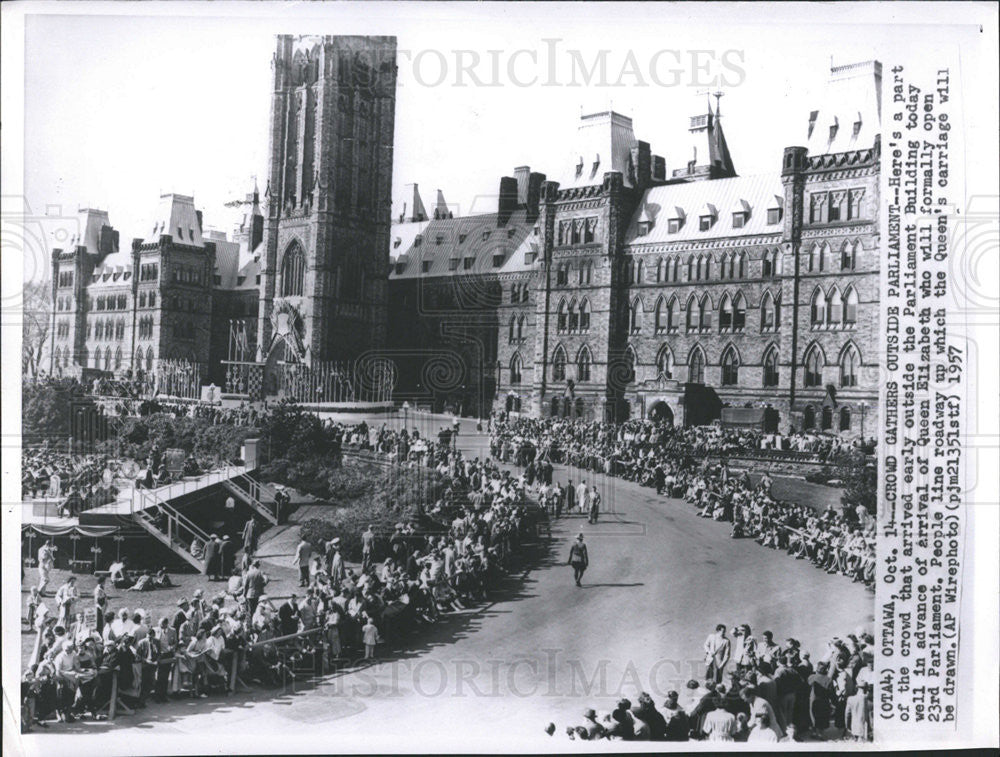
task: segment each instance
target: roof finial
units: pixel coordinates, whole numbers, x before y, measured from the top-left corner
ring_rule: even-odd
[[[717,99],[716,111],[715,115],[717,119],[719,116],[719,102],[721,98],[725,94],[722,90],[718,90],[712,94]]]

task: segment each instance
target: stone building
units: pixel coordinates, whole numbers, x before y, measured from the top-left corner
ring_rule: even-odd
[[[394,37],[327,36],[280,36],[274,57],[267,201],[257,342],[269,363],[308,363],[350,359],[385,346],[386,309],[396,76]]]
[[[82,209],[79,214],[80,236],[71,240],[71,248],[52,250],[53,304],[51,335],[41,366],[52,375],[103,376],[134,374],[164,376],[168,369],[181,368],[191,373],[192,387],[211,381],[222,386],[222,360],[226,359],[231,318],[249,317],[256,330],[258,268],[252,249],[259,249],[262,218],[255,200],[231,242],[220,232],[203,228],[202,215],[189,195],[165,194],[143,230],[146,236],[134,238],[130,250],[120,249],[119,232],[112,228],[107,210]]]
[[[722,422],[823,430],[847,435],[872,434],[877,423],[879,242],[878,205],[881,66],[874,61],[832,68],[826,96],[784,153],[776,156],[773,174],[740,177],[732,161],[717,104],[690,118],[690,133],[696,145],[693,159],[667,173],[666,162],[635,136],[631,119],[613,111],[582,116],[571,155],[553,182],[525,170],[501,181],[498,213],[517,192],[515,246],[501,257],[483,246],[466,255],[448,236],[442,221],[408,218],[393,227],[395,264],[390,275],[390,301],[408,302],[406,344],[429,355],[443,347],[456,324],[482,323],[475,360],[482,365],[492,357],[487,332],[496,313],[495,380],[464,388],[463,408],[478,404],[531,414],[590,418],[667,417],[680,423]],[[471,302],[448,313],[420,302],[450,281],[453,298]],[[447,226],[493,225],[487,216],[447,220]]]

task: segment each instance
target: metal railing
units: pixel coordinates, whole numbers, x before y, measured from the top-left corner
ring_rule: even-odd
[[[138,490],[141,507],[133,510],[133,517],[136,522],[196,568],[203,572],[206,568],[204,558],[196,555],[192,550],[192,545],[199,539],[204,546],[210,537],[204,531],[174,508],[158,497],[155,490]],[[165,518],[165,528],[160,526],[158,521],[161,516]]]

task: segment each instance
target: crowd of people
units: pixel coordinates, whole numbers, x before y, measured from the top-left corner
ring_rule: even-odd
[[[90,614],[80,610],[81,601],[73,576],[55,592],[54,611],[45,606],[49,541],[39,551],[47,566],[40,587],[33,587],[31,617],[38,635],[36,647],[22,684],[26,725],[45,725],[49,719],[68,721],[80,716],[101,719],[111,699],[111,676],[117,672],[118,697],[127,706],[136,707],[178,696],[202,697],[231,689],[237,680],[275,686],[294,678],[297,670],[329,668],[376,657],[379,643],[399,643],[413,629],[485,600],[496,583],[510,569],[533,525],[523,479],[503,470],[491,460],[468,459],[451,444],[421,440],[417,434],[358,426],[344,427],[347,445],[393,452],[422,441],[421,462],[445,473],[447,486],[426,512],[441,527],[416,529],[412,524],[400,523],[388,534],[369,527],[361,536],[362,561],[357,571],[346,564],[339,536],[317,545],[303,539],[295,551],[295,564],[299,569],[299,590],[280,600],[267,594],[269,579],[255,553],[257,539],[244,533],[242,565],[236,567],[220,556],[208,577],[210,590],[214,581],[224,581],[224,587],[210,597],[200,588],[178,601],[176,611],[157,617],[142,609],[109,608],[105,588],[108,580],[116,588],[140,591],[170,580],[164,573],[134,574],[120,560],[111,575],[97,579]]]
[[[22,496],[27,500],[37,499],[56,500],[63,515],[74,516],[81,511],[102,505],[114,500],[118,493],[124,462],[104,454],[71,454],[58,450],[53,444],[22,447]]]
[[[766,473],[755,480],[746,472],[737,476],[726,463],[726,458],[740,450],[754,449],[761,439],[759,432],[708,427],[678,428],[646,421],[635,421],[619,424],[548,419],[506,419],[498,417],[491,422],[491,452],[498,459],[526,467],[526,480],[543,479],[541,500],[554,516],[578,508],[587,512],[589,495],[570,482],[565,486],[550,481],[553,461],[595,472],[601,472],[655,488],[658,493],[686,500],[695,505],[700,516],[731,524],[733,538],[751,538],[766,547],[784,550],[799,559],[807,559],[829,573],[839,573],[870,586],[874,583],[875,557],[875,520],[864,506],[818,511],[806,505],[780,501],[772,496],[772,479]]]
[[[660,710],[646,691],[639,694],[635,703],[626,698],[618,700],[613,709],[601,714],[588,707],[579,722],[566,727],[565,732],[571,740],[704,741],[771,743],[790,741],[847,739],[863,743],[872,740],[874,673],[874,639],[861,628],[843,638],[833,637],[815,661],[794,637],[778,643],[769,629],[756,638],[748,624],[732,627],[732,636],[727,636],[727,626],[720,623],[704,643],[705,680],[689,679],[682,695],[674,689],[668,692]],[[555,735],[557,728],[552,722],[545,728],[549,735]]]

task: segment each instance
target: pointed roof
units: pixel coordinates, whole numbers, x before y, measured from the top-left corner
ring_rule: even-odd
[[[826,154],[871,148],[881,129],[881,90],[882,68],[878,61],[870,60],[863,62],[831,67],[829,79],[823,91],[822,100],[811,110],[806,135],[806,145],[810,155]]]
[[[448,218],[449,210],[442,191],[438,188],[436,197],[434,215],[438,218]]]
[[[410,222],[419,222],[427,219],[428,215],[420,195],[417,183],[412,183],[406,188],[412,187],[412,194],[410,198],[409,211],[407,218]]]
[[[733,177],[737,175],[721,124],[719,106],[713,112],[710,102],[706,102],[705,111],[690,118],[689,132],[692,136],[693,152],[692,163],[673,171],[674,179],[689,176],[693,178],[712,179]],[[721,97],[721,93],[716,93],[717,97]]]

